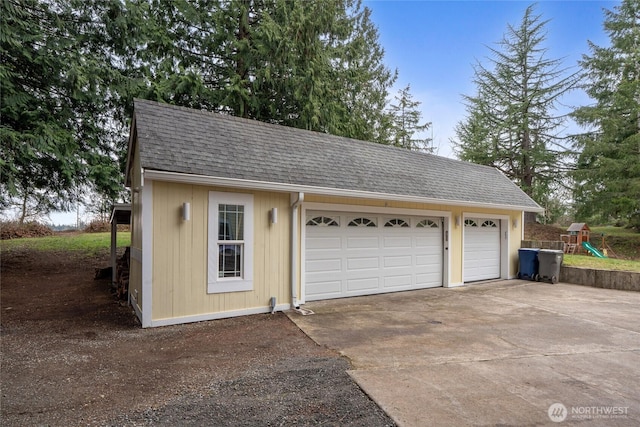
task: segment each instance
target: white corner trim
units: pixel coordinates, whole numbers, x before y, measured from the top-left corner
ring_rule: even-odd
[[[142,295],[141,320],[143,328],[151,326],[152,322],[152,318],[153,266],[153,181],[148,178],[142,188],[141,203],[142,219],[141,223],[142,227],[142,246],[141,250],[142,274]]]
[[[259,307],[247,309],[227,311],[214,313],[208,313],[204,314],[152,320],[150,327],[155,327],[166,326],[189,323],[221,319],[235,317],[250,315],[271,313],[271,306]],[[288,310],[292,308],[290,304],[277,304],[274,311],[281,311]]]

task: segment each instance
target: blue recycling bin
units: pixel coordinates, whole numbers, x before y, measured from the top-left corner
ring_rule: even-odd
[[[539,249],[533,248],[522,248],[518,250],[519,254],[519,271],[517,275],[518,279],[536,280],[538,274],[539,266],[538,255]]]

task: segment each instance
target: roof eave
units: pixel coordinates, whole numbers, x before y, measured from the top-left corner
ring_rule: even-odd
[[[128,215],[130,218],[132,208],[130,203],[117,203],[112,206],[112,211],[110,215],[109,223],[113,223],[114,219],[116,219],[116,221],[119,216],[119,213],[124,213]]]
[[[537,207],[474,202],[458,200],[440,199],[417,196],[384,193],[344,189],[291,184],[210,176],[163,171],[145,168],[144,173],[145,179],[190,184],[227,187],[232,188],[282,192],[301,192],[328,196],[395,201],[436,204],[506,210],[512,210],[541,213],[545,210],[537,204]]]

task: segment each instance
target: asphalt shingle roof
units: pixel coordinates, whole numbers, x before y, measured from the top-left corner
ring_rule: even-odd
[[[493,168],[384,145],[250,120],[217,113],[201,111],[143,100],[135,100],[134,108],[135,124],[142,168],[170,172],[313,187],[359,191],[446,201],[540,210],[538,205],[499,171]]]

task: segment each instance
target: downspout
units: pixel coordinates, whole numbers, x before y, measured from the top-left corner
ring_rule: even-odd
[[[291,304],[295,309],[299,308],[299,304],[297,296],[297,285],[298,271],[297,267],[298,261],[299,211],[298,208],[304,200],[304,192],[299,192],[296,200],[292,202],[291,206],[292,208],[291,235],[291,258],[290,262],[291,268]]]

